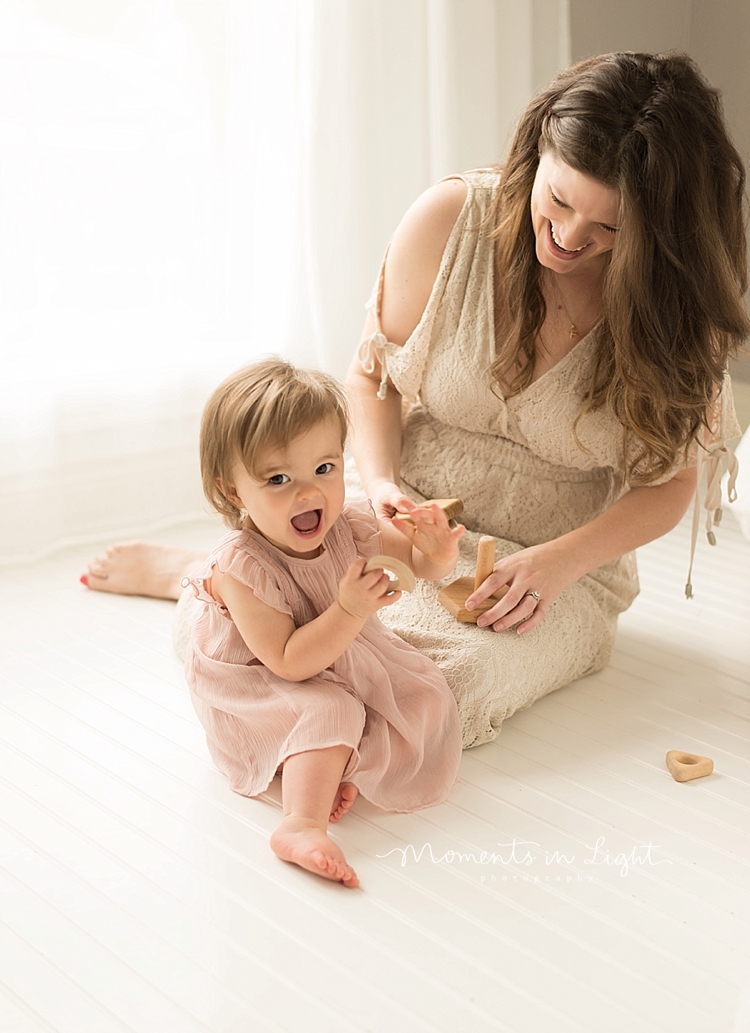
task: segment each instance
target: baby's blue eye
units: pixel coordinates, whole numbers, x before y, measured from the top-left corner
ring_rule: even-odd
[[[284,474],[277,474],[269,478],[269,483],[273,485],[281,485],[289,481],[288,475]]]
[[[333,463],[327,462],[320,465],[316,470],[316,474],[325,474],[330,472],[333,468]]]

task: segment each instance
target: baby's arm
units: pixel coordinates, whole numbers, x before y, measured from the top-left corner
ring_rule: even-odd
[[[368,617],[382,607],[390,605],[400,598],[401,592],[389,593],[389,579],[383,572],[373,571],[363,575],[365,559],[358,559],[349,568],[340,583],[338,600],[318,617],[298,628],[290,616],[274,609],[259,599],[250,588],[228,574],[214,570],[209,589],[215,599],[226,606],[249,649],[267,667],[286,681],[301,681],[319,674],[340,657],[361,631]]]
[[[417,576],[430,580],[439,579],[451,573],[458,559],[458,542],[467,529],[460,524],[451,530],[447,517],[441,508],[434,503],[417,506],[409,510],[410,520],[378,521],[383,544],[384,553],[406,562]]]

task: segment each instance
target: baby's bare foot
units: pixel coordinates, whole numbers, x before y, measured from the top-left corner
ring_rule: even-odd
[[[329,821],[336,822],[342,818],[348,811],[358,796],[358,789],[352,782],[343,782],[339,787],[332,805]]]
[[[309,871],[330,880],[340,882],[350,888],[357,888],[359,881],[353,869],[347,864],[342,851],[325,833],[307,819],[300,818],[290,815],[284,818],[281,824],[272,834],[270,842],[272,849],[280,859],[296,864]]]
[[[198,552],[151,542],[131,541],[113,545],[89,563],[87,572],[81,577],[81,581],[92,589],[120,594],[139,595],[175,600],[180,596],[182,578],[198,565],[206,556],[205,552]]]

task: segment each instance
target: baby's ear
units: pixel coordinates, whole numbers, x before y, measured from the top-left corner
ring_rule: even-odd
[[[215,485],[224,497],[229,501],[233,503],[241,501],[235,490],[234,486],[226,484],[217,476],[214,480]]]

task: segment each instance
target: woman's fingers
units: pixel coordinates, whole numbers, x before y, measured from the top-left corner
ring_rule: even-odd
[[[466,603],[468,609],[473,609],[491,596],[499,589],[508,583],[508,580],[496,570],[485,579],[480,586],[467,598]],[[507,604],[515,605],[513,597],[509,601],[505,595],[500,602],[505,604],[498,612],[498,616],[506,611],[505,610],[511,607]]]
[[[503,597],[490,609],[478,617],[476,623],[479,628],[491,628],[495,631],[506,631],[510,628],[516,628],[524,633],[530,631],[543,621],[546,611],[546,605],[543,599],[537,599],[537,594],[532,591],[524,591],[511,585]],[[474,599],[481,590],[482,597],[489,598],[490,593],[484,591],[495,574],[491,574],[474,595],[468,598]],[[467,598],[467,608],[472,609]]]
[[[511,590],[492,608],[479,616],[477,623],[479,627],[487,627],[492,626],[493,630],[498,631],[506,630],[522,621],[530,618],[539,604],[535,598],[530,594],[518,596]]]
[[[377,516],[387,519],[392,521],[395,516],[399,513],[410,513],[413,508],[416,508],[414,503],[401,494],[392,494],[381,497],[374,506]]]
[[[516,630],[519,635],[525,634],[532,630],[542,622],[546,615],[546,607],[540,602],[535,608],[533,613],[530,617],[519,624]]]

